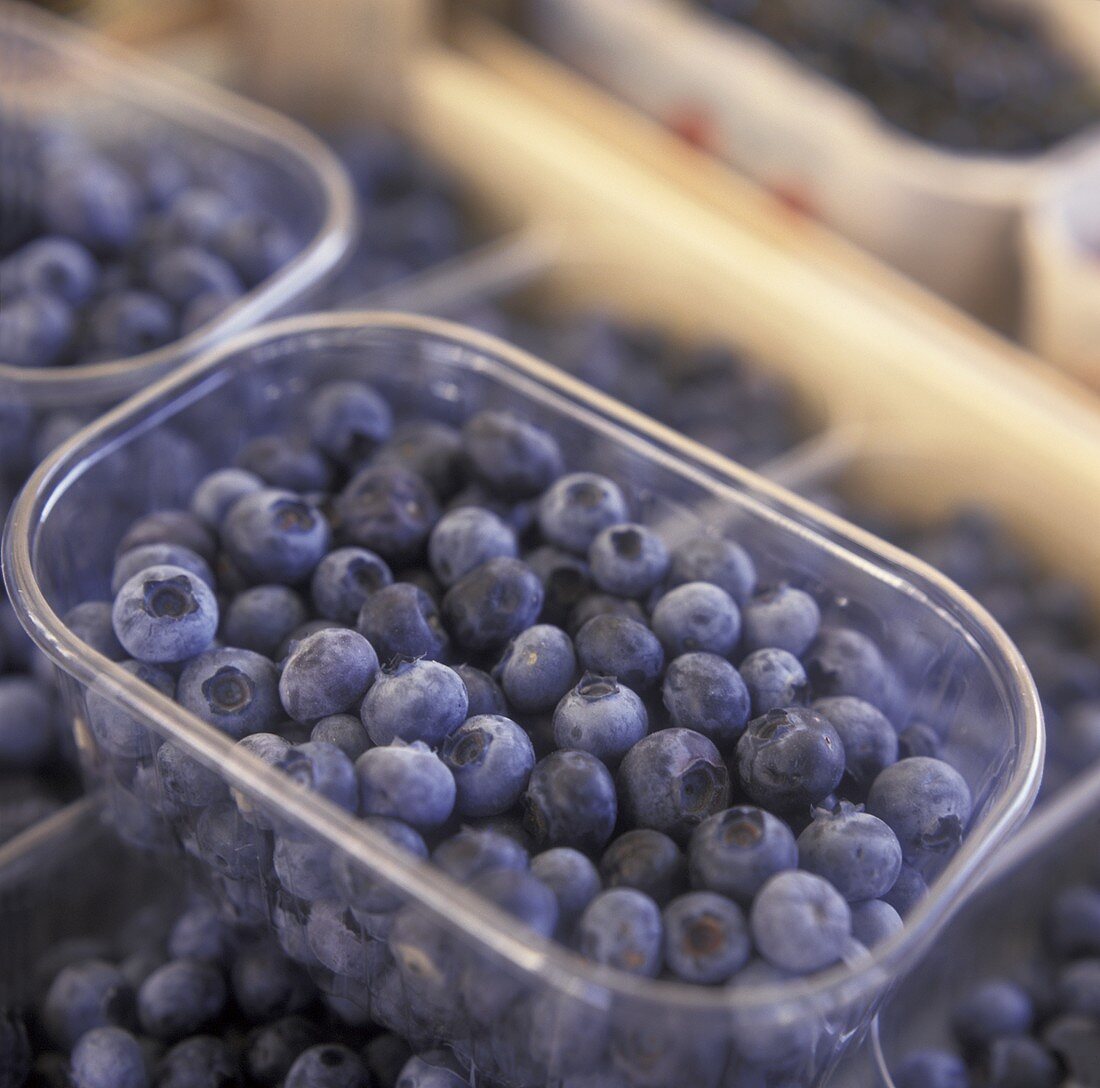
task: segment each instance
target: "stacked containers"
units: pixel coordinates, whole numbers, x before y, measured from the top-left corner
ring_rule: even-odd
[[[627,8],[612,1],[532,0],[531,9],[537,40],[558,56],[633,105],[684,132],[757,181],[957,303],[999,326],[1015,327],[1019,272],[1015,239],[1029,200],[1067,148],[1018,157],[941,150],[886,124],[863,98],[799,64],[774,43],[725,19],[667,0],[641,0]],[[1054,41],[1092,65],[1100,23],[1063,4],[1034,4],[1035,13]],[[1088,130],[1066,144],[1091,142]]]
[[[1014,649],[983,612],[942,578],[759,479],[497,342],[425,318],[302,318],[243,337],[117,410],[57,452],[39,469],[13,515],[5,566],[13,599],[37,641],[69,674],[66,691],[88,777],[104,783],[120,832],[165,852],[189,846],[207,883],[244,921],[273,923],[284,945],[312,966],[328,987],[365,1005],[373,1018],[415,1037],[441,1033],[479,1068],[513,1085],[621,1066],[629,1082],[646,1084],[707,1083],[738,1059],[767,1060],[768,1049],[797,1054],[800,1083],[817,1084],[865,1026],[892,981],[927,948],[989,852],[1022,818],[1034,797],[1042,754],[1040,718],[1033,687]],[[763,578],[791,571],[827,596],[826,613],[864,624],[879,616],[890,659],[912,688],[913,703],[945,725],[945,752],[971,785],[976,814],[970,835],[901,934],[866,959],[803,981],[746,993],[711,991],[626,977],[541,942],[440,874],[402,858],[340,809],[286,787],[286,779],[79,642],[57,617],[82,598],[104,595],[112,545],[131,516],[180,503],[203,470],[228,461],[247,439],[291,414],[310,383],[336,376],[367,379],[403,412],[453,421],[483,407],[512,407],[556,434],[574,466],[610,473],[636,495],[638,518],[689,533],[706,525],[728,531],[764,560]],[[338,973],[316,962],[309,948],[309,904],[279,896],[262,864],[231,872],[194,844],[193,815],[162,816],[165,807],[128,789],[135,765],[98,749],[86,724],[90,691],[121,707],[220,775],[242,806],[340,856],[388,886],[425,932],[451,950],[447,962],[470,985],[507,998],[488,1023],[456,1000],[453,975],[442,980],[421,947],[398,947],[393,959],[385,943],[357,930],[361,958]],[[148,453],[176,426],[208,435],[207,461],[167,481],[150,473]],[[102,541],[96,555],[80,541]]]

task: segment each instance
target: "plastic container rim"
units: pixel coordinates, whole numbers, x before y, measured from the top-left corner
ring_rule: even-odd
[[[1040,700],[1020,653],[987,611],[939,572],[878,538],[606,396],[497,338],[436,318],[382,311],[307,315],[272,322],[226,341],[120,404],[58,447],[32,474],[12,507],[3,541],[4,577],[13,606],[31,637],[69,676],[126,708],[206,764],[215,765],[231,785],[262,796],[264,805],[380,874],[383,879],[522,972],[538,971],[546,981],[561,991],[587,991],[602,1005],[611,994],[705,1012],[738,1012],[783,1002],[847,1002],[869,997],[910,964],[971,891],[990,853],[1027,815],[1039,788],[1045,744]],[[497,360],[541,392],[562,395],[659,458],[714,484],[738,484],[761,496],[842,542],[833,547],[856,545],[913,582],[933,586],[973,622],[968,637],[981,633],[1001,678],[1020,697],[1020,756],[1008,787],[964,843],[900,933],[854,963],[838,965],[812,977],[743,991],[640,978],[595,964],[531,931],[436,869],[396,851],[349,814],[308,791],[286,791],[286,777],[238,749],[229,738],[84,644],[50,607],[35,578],[33,559],[39,525],[87,445],[122,429],[153,408],[201,394],[207,381],[228,368],[230,357],[282,337],[339,331],[413,333],[434,337]],[[867,561],[847,552],[852,561],[867,568]]]
[[[0,0],[0,34],[8,22],[16,32],[100,77],[114,77],[118,94],[145,112],[170,117],[173,122],[204,134],[216,127],[245,134],[294,157],[304,176],[317,191],[325,209],[319,228],[293,258],[209,322],[159,348],[123,358],[64,367],[28,368],[0,362],[0,387],[17,387],[36,407],[66,406],[69,397],[87,391],[104,398],[127,395],[145,381],[158,376],[180,359],[189,359],[230,333],[269,316],[274,308],[288,304],[321,281],[350,250],[357,222],[357,206],[351,182],[333,152],[307,129],[281,114],[138,53],[82,27],[15,0]],[[136,90],[149,88],[150,100],[137,99]]]

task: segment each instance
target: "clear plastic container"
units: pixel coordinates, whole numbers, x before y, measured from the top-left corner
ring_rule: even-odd
[[[1092,772],[1034,817],[1008,850],[1001,851],[982,882],[980,890],[938,938],[935,955],[927,958],[900,986],[879,1015],[874,1041],[878,1068],[877,1086],[895,1088],[890,1072],[911,1052],[928,1046],[954,1050],[948,1019],[953,1002],[961,995],[986,979],[1008,976],[1026,983],[1036,970],[1040,979],[1045,977],[1044,921],[1057,893],[1077,883],[1095,883],[1100,877],[1100,853],[1097,849],[1097,830],[1100,823],[1100,774]]]
[[[4,552],[9,591],[24,625],[67,674],[66,692],[87,777],[105,785],[117,829],[130,840],[187,857],[205,884],[244,921],[270,922],[287,951],[309,965],[324,986],[363,1004],[373,1018],[417,1040],[442,1036],[489,1076],[509,1085],[538,1085],[614,1069],[628,1085],[715,1085],[746,1062],[787,1067],[793,1084],[818,1085],[846,1048],[858,1041],[890,984],[927,950],[994,850],[1024,818],[1035,796],[1043,750],[1041,713],[1030,678],[1013,646],[985,613],[946,580],[887,545],[494,339],[426,318],[363,314],[302,317],[244,335],[127,402],[59,449],[36,471],[12,513]],[[758,989],[706,989],[622,975],[543,941],[432,868],[400,857],[352,817],[312,795],[287,788],[287,779],[81,643],[59,618],[77,601],[106,594],[112,550],[132,516],[182,502],[199,473],[228,460],[247,439],[297,412],[312,382],[349,375],[370,381],[403,413],[454,421],[481,407],[509,406],[556,433],[570,463],[616,477],[632,498],[637,516],[679,536],[711,526],[733,533],[757,558],[765,581],[779,571],[826,591],[825,616],[874,630],[910,696],[898,710],[934,715],[945,727],[946,753],[970,784],[976,805],[970,834],[900,934],[868,956],[807,979]],[[93,744],[86,698],[93,693],[125,708],[153,731],[216,772],[244,811],[280,833],[308,841],[394,891],[397,914],[354,920],[339,900],[308,903],[277,889],[266,861],[266,833],[257,859],[213,849],[199,814],[174,812],[133,760],[115,760]],[[181,457],[179,435],[202,435],[202,445]]]
[[[4,111],[10,115],[51,123],[69,122],[78,130],[108,139],[113,132],[132,138],[137,132],[167,133],[184,139],[215,161],[221,159],[249,174],[270,211],[292,227],[302,247],[290,262],[208,323],[162,348],[127,358],[66,367],[27,369],[0,363],[1,396],[40,408],[99,408],[115,402],[222,339],[273,316],[305,309],[312,293],[340,263],[353,239],[356,219],[353,193],[341,165],[322,143],[298,125],[270,111],[128,51],[73,24],[27,5],[0,0],[0,59]]]
[[[0,1008],[19,1008],[35,1000],[41,981],[34,969],[45,953],[66,940],[113,940],[126,920],[141,908],[178,902],[182,884],[146,857],[122,845],[102,820],[100,799],[90,796],[74,803],[0,847]]]

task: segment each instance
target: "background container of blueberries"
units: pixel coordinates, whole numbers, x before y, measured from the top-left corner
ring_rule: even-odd
[[[1087,140],[1095,103],[1095,55],[1100,30],[1095,21],[1055,4],[921,5],[904,12],[889,4],[767,4],[721,0],[693,5],[653,0],[631,5],[534,0],[527,8],[537,41],[610,91],[691,136],[737,168],[960,305],[1002,328],[1018,329],[1019,265],[1014,238],[1031,197],[1067,142]]]

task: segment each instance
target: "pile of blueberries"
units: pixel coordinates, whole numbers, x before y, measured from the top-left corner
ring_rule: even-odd
[[[67,621],[85,641],[232,738],[244,750],[350,813],[409,857],[431,862],[535,931],[610,969],[707,986],[757,987],[850,961],[891,934],[966,833],[972,802],[965,780],[943,759],[910,752],[920,740],[890,720],[902,683],[873,638],[822,616],[822,601],[792,584],[758,585],[753,558],[736,542],[673,518],[659,531],[631,519],[632,501],[610,477],[570,471],[553,435],[508,411],[479,411],[458,428],[418,417],[395,422],[390,404],[364,383],[324,382],[303,402],[297,430],[260,436],[196,486],[188,508],[143,516],[122,536],[110,581],[113,598],[78,604]],[[129,835],[174,837],[209,869],[242,916],[272,920],[288,953],[344,986],[366,984],[376,1019],[405,1032],[423,1016],[454,1042],[516,1005],[515,1015],[538,1015],[507,983],[487,973],[390,885],[310,839],[97,693],[89,693],[88,724],[115,772],[115,810]],[[758,1030],[744,1045],[769,1069],[813,1059]],[[629,1076],[653,1053],[617,1047],[613,1061]],[[584,1062],[599,1067],[606,1039]]]
[[[410,1042],[369,1022],[357,1008],[338,998],[321,994],[300,966],[293,963],[271,941],[240,933],[224,923],[209,904],[197,899],[176,915],[152,906],[132,917],[107,940],[94,936],[58,943],[34,967],[37,994],[29,1013],[0,1016],[0,1087],[5,1088],[374,1088],[464,1088],[471,1081],[450,1051],[426,1048],[417,1053]]]
[[[1043,706],[1048,744],[1040,799],[1051,797],[1100,758],[1100,623],[1085,589],[1071,579],[1048,571],[993,513],[978,507],[964,508],[939,523],[914,527],[877,515],[832,494],[821,493],[815,499],[928,562],[974,596],[1004,628],[1021,651],[1034,678]],[[936,755],[936,739],[930,734],[922,751]]]
[[[1100,112],[1096,87],[1082,68],[1052,44],[1028,6],[985,0],[793,0],[698,0],[704,7],[771,38],[802,64],[866,97],[887,121],[927,142],[958,151],[1014,155],[1038,153],[1093,123]]]
[[[898,1088],[1059,1088],[1062,1084],[1095,1085],[1100,1071],[1100,892],[1094,884],[1066,886],[1053,897],[1044,925],[1036,962],[1006,964],[1006,975],[984,981],[954,1005],[950,1014],[950,1027],[959,1053],[938,1049],[919,1050],[907,1056],[893,1075]],[[1020,970],[1030,967],[1030,974],[1021,983]]]
[[[385,126],[358,126],[330,135],[330,143],[350,176],[358,198],[359,239],[347,263],[326,291],[332,307],[354,305],[371,292],[381,290],[461,253],[476,240],[476,234],[464,210],[460,189],[453,177],[421,153],[412,143]]]
[[[607,394],[740,463],[755,468],[788,452],[806,436],[805,420],[791,388],[757,368],[730,345],[717,342],[688,344],[656,325],[627,321],[601,311],[551,317],[518,308],[481,306],[458,315],[459,320],[472,324],[521,346]]]
[[[42,126],[35,128],[0,115],[0,138],[6,149],[0,173],[0,297],[0,362],[34,368],[92,363],[134,356],[163,346],[207,324],[243,294],[285,265],[303,245],[287,222],[263,209],[262,182],[244,157],[228,151],[192,148],[168,137],[127,139],[97,148],[73,131]]]

